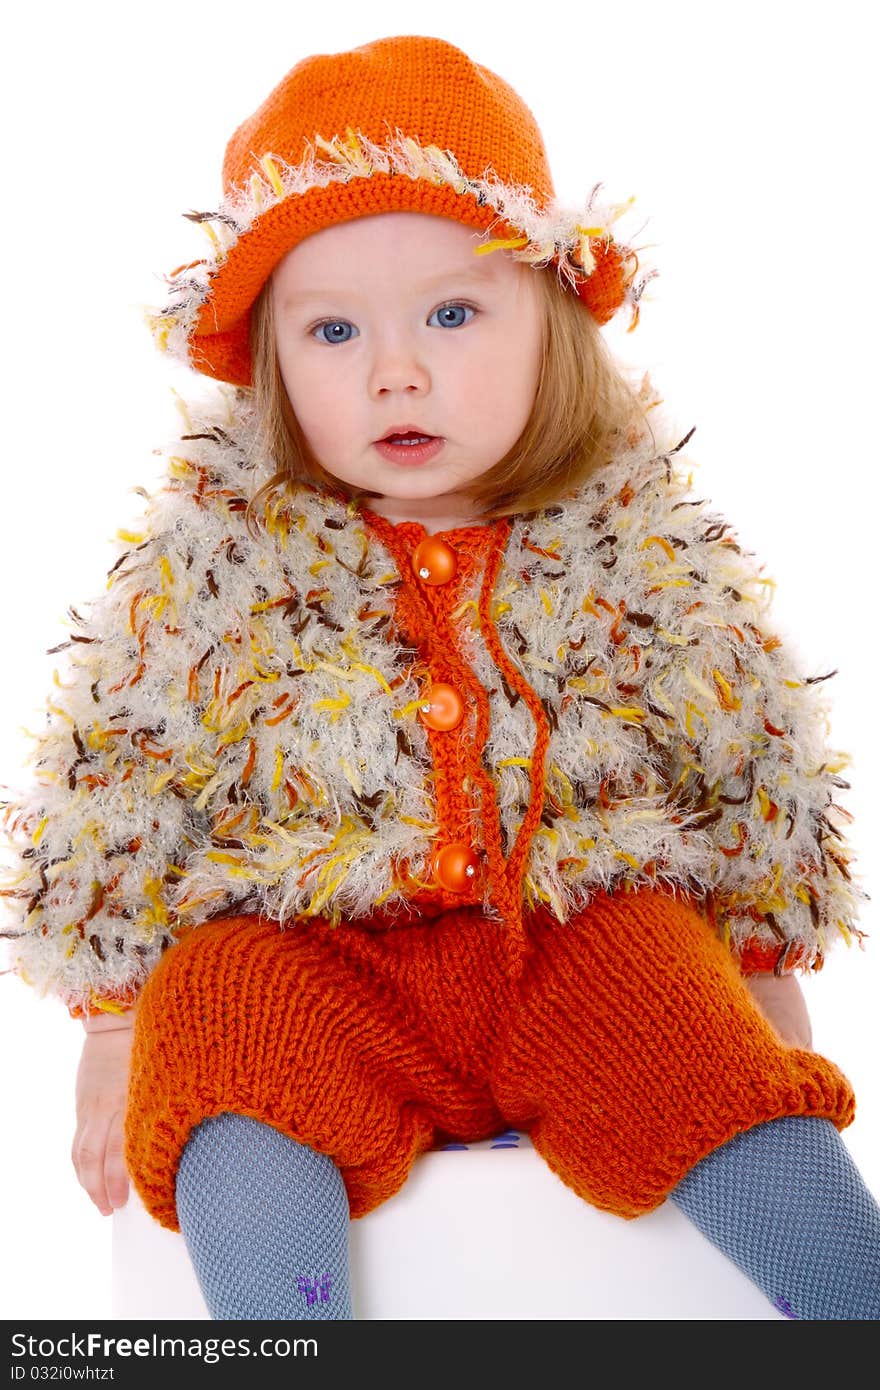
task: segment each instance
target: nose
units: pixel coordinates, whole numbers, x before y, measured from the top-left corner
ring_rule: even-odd
[[[370,371],[370,387],[372,392],[378,395],[398,391],[424,391],[430,383],[430,374],[423,350],[413,336],[401,332],[381,339],[376,345]]]

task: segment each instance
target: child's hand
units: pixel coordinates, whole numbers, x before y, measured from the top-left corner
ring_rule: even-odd
[[[790,974],[778,977],[768,973],[745,977],[745,982],[758,1007],[786,1044],[803,1049],[812,1050],[812,1031],[805,1000],[800,986],[794,975]]]
[[[78,1179],[103,1215],[110,1215],[115,1208],[125,1205],[128,1197],[128,1177],[124,1162],[124,1128],[130,1067],[130,1057],[134,1030],[130,1022],[104,1031],[89,1031],[85,1039],[76,1079],[76,1106],[77,1124],[71,1155]]]

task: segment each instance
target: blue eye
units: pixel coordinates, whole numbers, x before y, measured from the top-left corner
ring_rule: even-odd
[[[438,314],[454,313],[459,310],[465,309],[473,313],[477,312],[472,306],[457,302],[444,305],[434,312]],[[447,320],[445,326],[456,327],[461,326],[461,321],[450,325]],[[431,317],[435,316],[432,313]]]
[[[325,320],[318,324],[311,331],[312,335],[325,328],[330,328],[334,329],[341,328],[350,328],[354,327],[345,320]],[[349,341],[345,338],[336,336],[331,340],[336,343]]]
[[[435,314],[454,314],[461,310],[466,310],[473,314],[478,312],[473,306],[459,302],[444,304],[433,312],[429,318],[433,318]],[[334,330],[340,329],[351,329],[355,326],[343,319],[333,320],[323,320],[309,331],[313,335],[326,328]],[[341,337],[337,335],[329,339],[322,339],[326,343],[347,343],[351,338]],[[461,320],[450,323],[448,318],[443,325],[447,327],[461,327],[466,320]]]

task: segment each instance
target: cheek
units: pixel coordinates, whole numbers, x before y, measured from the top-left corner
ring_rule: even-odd
[[[540,332],[535,328],[531,330],[524,323],[522,332],[509,338],[506,344],[506,351],[499,367],[504,380],[507,396],[513,407],[513,412],[521,416],[524,424],[532,408],[540,377],[542,357]]]
[[[304,428],[310,420],[319,420],[326,411],[329,392],[326,375],[318,370],[308,354],[300,354],[281,350],[278,355],[279,370],[293,409]]]
[[[524,410],[527,417],[538,378],[533,355],[525,351],[519,342],[509,338],[498,343],[495,351],[483,354],[459,374],[459,399],[477,414],[500,422],[510,420]]]
[[[357,422],[352,419],[352,394],[341,389],[338,381],[328,381],[327,371],[317,371],[309,364],[296,363],[295,371],[289,363],[287,368],[279,361],[281,373],[291,406],[309,446],[319,458],[332,456],[341,446],[346,445],[352,434],[357,432]]]

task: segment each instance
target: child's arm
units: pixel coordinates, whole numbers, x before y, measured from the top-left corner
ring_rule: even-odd
[[[86,1033],[99,1033],[133,1028],[137,1009],[136,1005],[120,1014],[110,1013],[96,1014],[82,1017],[83,1026]]]
[[[745,976],[745,982],[759,1009],[775,1029],[785,1043],[812,1051],[812,1031],[805,999],[799,982],[793,974],[775,976],[771,972]]]
[[[124,1205],[128,1196],[128,1177],[124,1160],[124,1131],[135,1008],[122,1015],[99,1015],[82,1019],[86,1034],[76,1079],[76,1128],[71,1154],[78,1180],[103,1215],[111,1215],[114,1209]]]

